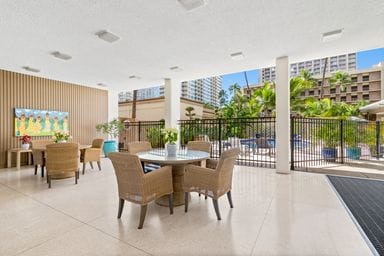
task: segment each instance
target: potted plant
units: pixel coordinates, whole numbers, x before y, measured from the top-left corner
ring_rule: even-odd
[[[116,152],[117,150],[117,143],[115,139],[120,133],[120,132],[124,130],[124,124],[115,118],[112,121],[96,125],[96,130],[105,134],[108,136],[108,140],[104,141],[103,150],[106,157],[107,157],[110,152]]]
[[[32,140],[32,137],[28,135],[24,135],[19,138],[19,139],[21,142],[21,148],[25,150],[29,149],[31,140]]]
[[[172,157],[176,156],[177,150],[177,144],[176,144],[178,137],[178,130],[174,128],[164,128],[166,129],[162,129],[162,133],[164,136],[164,141],[166,144],[166,150],[167,156],[171,156]]]
[[[325,160],[329,162],[335,162],[338,156],[337,148],[335,148],[339,145],[340,135],[340,130],[339,126],[337,122],[339,120],[329,120],[330,122],[326,122],[319,127],[316,131],[316,137],[322,141],[323,142],[322,155]]]
[[[360,137],[365,133],[361,133],[358,137],[359,130],[358,123],[354,122],[347,122],[345,126],[346,126],[344,130],[344,139],[347,146],[346,149],[346,156],[351,159],[357,160],[360,159],[361,155],[361,149],[362,148],[358,147],[359,139],[363,139]]]
[[[53,133],[55,134],[52,136],[52,140],[56,143],[64,143],[68,141],[68,140],[72,138],[69,134],[68,132],[62,132],[58,131]]]

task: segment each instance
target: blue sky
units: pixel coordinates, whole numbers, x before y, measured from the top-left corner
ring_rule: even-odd
[[[372,65],[378,64],[379,62],[384,61],[384,48],[372,49],[374,50],[362,51],[357,53],[357,68],[358,70],[362,69],[366,69],[372,67]],[[246,84],[244,72],[238,72],[240,73],[227,74],[222,76],[222,87],[224,90],[228,90],[229,86],[235,83],[239,84],[243,88]],[[260,70],[251,70],[247,72],[248,81],[250,85],[259,83],[259,78]]]

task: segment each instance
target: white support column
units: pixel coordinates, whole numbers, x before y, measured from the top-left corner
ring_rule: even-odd
[[[118,110],[118,92],[110,89],[108,91],[108,121],[110,121],[114,119],[114,118],[118,118],[119,111]]]
[[[284,56],[276,59],[276,125],[276,172],[281,173],[290,174],[290,100],[289,67],[288,56]]]
[[[181,87],[181,83],[177,81],[172,81],[171,79],[167,78],[166,78],[164,82],[165,107],[165,117],[164,115],[165,123],[165,127],[171,127],[175,128],[178,127],[178,121],[180,118],[180,105]]]

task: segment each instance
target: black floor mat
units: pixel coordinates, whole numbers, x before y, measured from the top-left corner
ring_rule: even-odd
[[[327,175],[329,179],[360,226],[379,254],[384,256],[384,181],[366,179],[343,177]]]

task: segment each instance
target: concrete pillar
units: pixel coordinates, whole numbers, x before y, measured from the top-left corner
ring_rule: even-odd
[[[114,119],[114,118],[118,118],[119,111],[118,110],[118,92],[114,90],[109,89],[108,92],[108,121],[110,121]]]
[[[290,174],[290,105],[289,64],[287,55],[276,59],[276,103],[276,172],[281,173]]]
[[[167,78],[166,78],[164,82],[164,86],[165,106],[164,116],[165,122],[165,127],[170,127],[174,128],[178,127],[178,121],[180,118],[180,105],[181,87],[181,83],[177,81],[172,81],[171,79]]]

